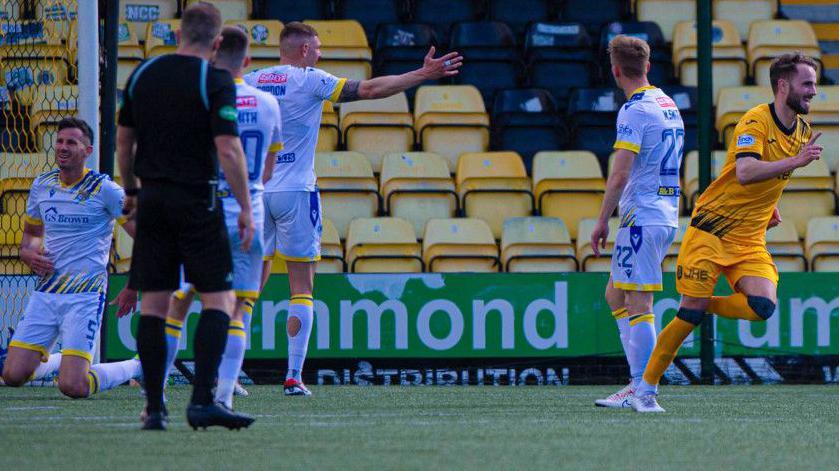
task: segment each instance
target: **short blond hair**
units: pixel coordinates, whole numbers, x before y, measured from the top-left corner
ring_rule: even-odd
[[[609,42],[608,51],[612,65],[617,66],[627,78],[636,79],[642,77],[646,74],[650,56],[650,48],[647,42],[639,38],[625,35],[617,35]]]

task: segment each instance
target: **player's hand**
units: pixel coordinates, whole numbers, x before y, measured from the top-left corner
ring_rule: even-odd
[[[823,146],[817,145],[816,142],[823,132],[817,132],[812,135],[810,139],[802,148],[799,154],[795,157],[798,161],[799,167],[803,167],[815,160],[819,159],[823,150]]]
[[[782,220],[781,216],[777,207],[775,208],[774,208],[773,212],[768,224],[768,228],[770,229],[779,225],[782,221]]]
[[[606,243],[609,233],[608,221],[598,220],[598,221],[591,235],[591,245],[594,252],[595,256],[600,256],[600,249],[605,249]]]
[[[29,249],[25,250],[22,250],[20,254],[21,260],[36,274],[42,277],[49,275],[54,271],[54,266],[48,254],[43,247],[40,247],[36,250]]]
[[[126,195],[124,199],[122,212],[125,217],[130,220],[134,218],[136,214],[137,202],[137,196],[128,196]]]
[[[425,57],[422,72],[427,75],[429,80],[435,80],[456,75],[460,72],[458,70],[462,65],[463,57],[456,52],[451,52],[439,58],[433,58],[436,51],[435,47],[431,46],[428,53]]]
[[[244,252],[249,252],[254,235],[255,229],[251,211],[242,211],[239,213],[238,222],[239,236],[241,243],[241,250]]]
[[[138,291],[126,287],[108,304],[112,306],[117,304],[118,308],[115,316],[119,318],[135,311],[138,297]]]

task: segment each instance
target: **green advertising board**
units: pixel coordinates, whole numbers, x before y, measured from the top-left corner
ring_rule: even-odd
[[[608,273],[543,273],[537,274],[400,274],[318,275],[315,284],[315,320],[308,353],[310,359],[403,358],[435,359],[573,357],[622,354],[616,328],[602,294]],[[716,319],[717,354],[721,356],[824,355],[839,355],[839,288],[836,274],[818,273],[782,273],[777,314],[764,323]],[[254,308],[247,359],[279,359],[287,356],[286,326],[288,289],[286,276],[274,275]],[[133,357],[135,350],[136,314],[117,320],[114,307],[110,307],[106,316],[106,357],[113,360]],[[665,276],[664,291],[656,295],[654,308],[658,330],[675,316],[679,298],[675,290],[673,276]],[[197,314],[187,318],[187,335],[182,342],[181,358],[190,358]],[[694,356],[699,354],[698,329],[684,344],[679,355]],[[110,282],[109,298],[115,297],[127,279],[123,276],[112,276]],[[720,295],[730,292],[723,281],[717,288]],[[192,312],[201,308],[194,302]]]

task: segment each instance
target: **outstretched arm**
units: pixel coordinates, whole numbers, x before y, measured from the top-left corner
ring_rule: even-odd
[[[815,144],[822,132],[814,133],[811,138],[802,148],[799,154],[793,157],[776,161],[763,161],[751,156],[739,156],[736,161],[736,175],[740,184],[744,185],[769,180],[807,165],[811,162],[820,158],[823,147]]]

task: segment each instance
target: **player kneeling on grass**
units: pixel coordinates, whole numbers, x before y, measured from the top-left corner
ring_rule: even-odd
[[[619,201],[621,224],[616,239],[611,265],[611,276],[607,285],[605,296],[618,325],[621,340],[630,367],[631,383],[611,396],[595,401],[596,406],[618,408],[628,407],[655,344],[653,292],[662,290],[661,264],[678,230],[679,170],[684,142],[683,122],[675,103],[661,90],[649,84],[648,79],[650,49],[647,43],[637,38],[620,35],[610,41],[609,48],[614,78],[629,99],[618,113],[615,162],[608,183],[598,222],[591,236],[591,243],[596,255],[604,247],[609,232],[608,221]]]
[[[115,220],[119,221],[130,235],[134,235],[134,222],[124,220],[122,213],[124,191],[107,176],[85,168],[85,162],[92,152],[93,133],[87,123],[77,118],[64,118],[59,122],[55,149],[57,169],[49,171],[37,177],[31,186],[24,219],[24,231],[20,251],[21,260],[40,278],[29,299],[25,312],[16,329],[5,358],[0,358],[3,380],[7,386],[20,386],[31,380],[45,377],[58,369],[58,387],[64,395],[74,398],[83,398],[112,388],[141,375],[140,361],[135,360],[91,365],[104,306],[107,283],[107,264]],[[62,341],[61,354],[49,355],[60,334]]]
[[[793,171],[819,159],[823,149],[815,143],[821,133],[813,134],[809,125],[801,116],[809,112],[811,99],[816,95],[816,64],[812,59],[798,53],[779,56],[770,67],[770,79],[775,103],[762,104],[748,111],[738,122],[720,175],[698,199],[677,260],[676,287],[682,298],[678,314],[661,333],[633,400],[633,409],[642,412],[663,412],[656,399],[657,384],[685,339],[703,320],[707,312],[734,319],[765,321],[773,315],[777,301],[778,272],[766,247],[765,238],[766,230],[782,222],[776,207]],[[722,297],[712,296],[720,273],[726,277],[735,294]]]

